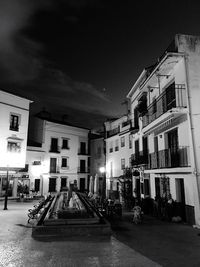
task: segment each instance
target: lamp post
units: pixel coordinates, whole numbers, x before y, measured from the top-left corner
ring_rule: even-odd
[[[4,206],[4,210],[7,210],[7,206],[8,194],[8,190],[9,178],[8,173],[8,169],[7,167],[6,176],[6,188],[5,193]]]

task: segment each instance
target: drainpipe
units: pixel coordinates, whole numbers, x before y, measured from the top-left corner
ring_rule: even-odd
[[[192,118],[191,113],[191,104],[190,100],[191,98],[189,90],[188,79],[188,72],[187,59],[188,61],[187,55],[185,55],[183,56],[184,60],[184,64],[186,85],[186,93],[187,103],[189,114],[188,119],[190,131],[191,137],[192,147],[193,157],[194,169],[194,173],[196,177],[197,190],[198,196],[198,207],[200,204],[200,186],[199,175],[200,175],[198,171],[197,164],[196,149],[194,143],[194,130]]]

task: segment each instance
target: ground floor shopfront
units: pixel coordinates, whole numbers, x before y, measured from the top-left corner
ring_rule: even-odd
[[[6,173],[0,173],[0,197],[1,197],[5,196],[6,190],[7,187],[8,196],[11,197],[17,197],[21,195],[19,194],[27,194],[28,196],[30,189],[30,180],[28,176],[29,175],[23,175],[19,173],[15,172]]]
[[[54,193],[59,192],[65,188],[66,190],[66,188],[74,190],[78,190],[82,192],[84,192],[88,187],[89,176],[86,174],[81,175],[77,174],[63,174],[53,175],[47,174],[43,174],[37,177],[31,177],[31,190],[34,195],[40,195],[44,196],[49,194],[50,193]]]
[[[161,214],[159,214],[162,210],[163,205],[159,203],[166,202],[166,207],[169,207],[170,210],[168,216],[180,216],[182,220],[192,225],[195,224],[199,224],[199,204],[197,186],[196,182],[195,177],[191,172],[175,172],[167,170],[169,171],[156,173],[152,171],[148,173],[147,171],[142,174],[138,171],[137,176],[133,176],[133,193],[135,197],[139,198],[142,202],[145,210],[153,215],[159,215],[164,216]],[[172,202],[173,206],[167,204]]]

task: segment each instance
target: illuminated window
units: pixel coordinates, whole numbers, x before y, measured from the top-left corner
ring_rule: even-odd
[[[20,153],[21,151],[21,143],[20,142],[8,141],[7,147],[7,151],[9,152],[16,153]]]

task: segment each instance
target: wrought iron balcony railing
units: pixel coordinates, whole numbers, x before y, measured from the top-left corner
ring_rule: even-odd
[[[49,152],[52,153],[60,153],[60,147],[58,146],[51,146]]]
[[[85,167],[78,167],[78,168],[77,172],[80,173],[89,173],[90,172],[90,168],[88,167],[83,168]]]
[[[148,164],[148,151],[141,151],[137,154],[132,154],[131,161],[131,163],[132,167],[140,165],[144,165]]]
[[[189,162],[189,158],[188,155],[189,155],[188,151],[189,147],[180,147],[175,151],[170,150],[172,149],[168,149],[157,151],[159,152],[150,153],[148,159],[148,169],[158,169],[167,168],[182,167],[186,167],[190,166]]]
[[[186,102],[185,85],[183,84],[175,84],[173,83],[150,104],[147,109],[148,110],[146,114],[144,115],[142,119],[143,123],[143,127],[145,127],[163,114],[170,110],[174,108],[181,108],[186,107]]]

